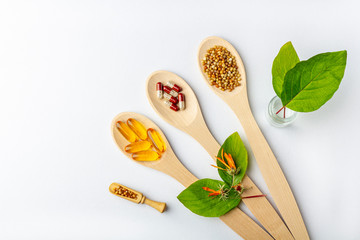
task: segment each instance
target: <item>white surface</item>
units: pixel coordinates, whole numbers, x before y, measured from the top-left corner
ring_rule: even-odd
[[[237,235],[218,219],[200,217],[191,213],[178,202],[176,196],[184,187],[169,177],[130,161],[115,147],[110,134],[110,121],[118,112],[135,111],[151,118],[162,128],[179,158],[198,177],[217,177],[216,170],[208,165],[213,161],[195,140],[161,120],[150,107],[145,96],[145,80],[152,71],[161,69],[173,71],[183,77],[194,89],[202,107],[204,116],[214,136],[221,142],[234,131],[238,130],[249,148],[240,124],[229,108],[208,89],[200,74],[196,61],[197,48],[202,39],[211,35],[223,36],[236,47],[243,59],[247,71],[249,98],[256,119],[279,161],[294,192],[312,239],[360,239],[359,174],[359,95],[360,33],[358,27],[360,20],[358,1],[256,1],[226,1],[222,4],[210,1],[0,1],[0,190],[0,239],[238,239]],[[275,94],[271,82],[271,64],[280,47],[291,39],[302,60],[324,51],[348,50],[348,62],[343,82],[334,97],[317,112],[301,115],[292,127],[278,129],[270,126],[266,121],[264,113],[268,103]],[[144,205],[137,205],[115,197],[107,191],[111,182],[118,182],[141,191],[151,199],[168,202],[168,210],[163,215]],[[251,156],[249,174],[264,192],[269,193]]]

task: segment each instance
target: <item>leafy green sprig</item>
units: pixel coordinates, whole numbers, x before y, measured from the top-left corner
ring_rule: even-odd
[[[238,133],[236,132],[227,138],[219,150],[216,158],[217,160],[217,164],[218,172],[223,181],[208,179],[201,179],[192,184],[182,192],[178,196],[179,201],[186,207],[194,213],[206,217],[218,217],[223,215],[235,207],[240,203],[242,198],[262,197],[265,195],[260,195],[243,197],[241,196],[245,189],[241,184],[242,180],[245,175],[248,164],[248,153]]]
[[[291,42],[288,42],[283,45],[273,62],[272,71],[272,81],[274,90],[279,98],[281,99],[283,106],[277,113],[286,108],[299,112],[309,112],[317,110],[329,100],[330,100],[339,87],[345,71],[347,56],[347,51],[329,52],[316,55],[305,61],[300,61],[300,60]]]

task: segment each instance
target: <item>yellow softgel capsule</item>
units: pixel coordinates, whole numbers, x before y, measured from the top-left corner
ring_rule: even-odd
[[[147,134],[149,138],[152,142],[155,148],[160,152],[164,152],[166,149],[166,145],[161,136],[157,131],[151,128],[150,127],[147,131]]]
[[[130,127],[140,139],[145,140],[147,139],[147,136],[146,129],[143,124],[142,124],[138,121],[132,118],[129,118],[127,121],[128,126]]]
[[[136,134],[130,129],[128,125],[121,121],[118,121],[116,124],[116,126],[117,128],[124,137],[125,138],[130,142],[134,142],[139,139],[138,138]]]
[[[140,141],[129,144],[125,147],[125,151],[128,153],[134,153],[147,150],[151,148],[150,147],[153,145],[148,141]]]
[[[140,161],[153,161],[158,160],[160,156],[156,151],[150,150],[147,150],[138,152],[132,154],[132,158],[135,160]]]

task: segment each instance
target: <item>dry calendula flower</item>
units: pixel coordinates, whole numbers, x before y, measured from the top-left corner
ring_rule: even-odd
[[[208,49],[206,54],[202,62],[204,71],[207,75],[209,79],[211,85],[216,87],[223,91],[228,90],[231,92],[235,87],[240,86],[241,77],[238,68],[235,57],[224,47],[220,46],[215,46],[212,48]]]

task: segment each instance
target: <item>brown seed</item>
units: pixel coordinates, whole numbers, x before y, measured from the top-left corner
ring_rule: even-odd
[[[125,197],[132,198],[130,199],[135,199],[137,198],[137,194],[122,187],[122,186],[118,186],[120,187],[114,189],[114,192],[119,195]]]

